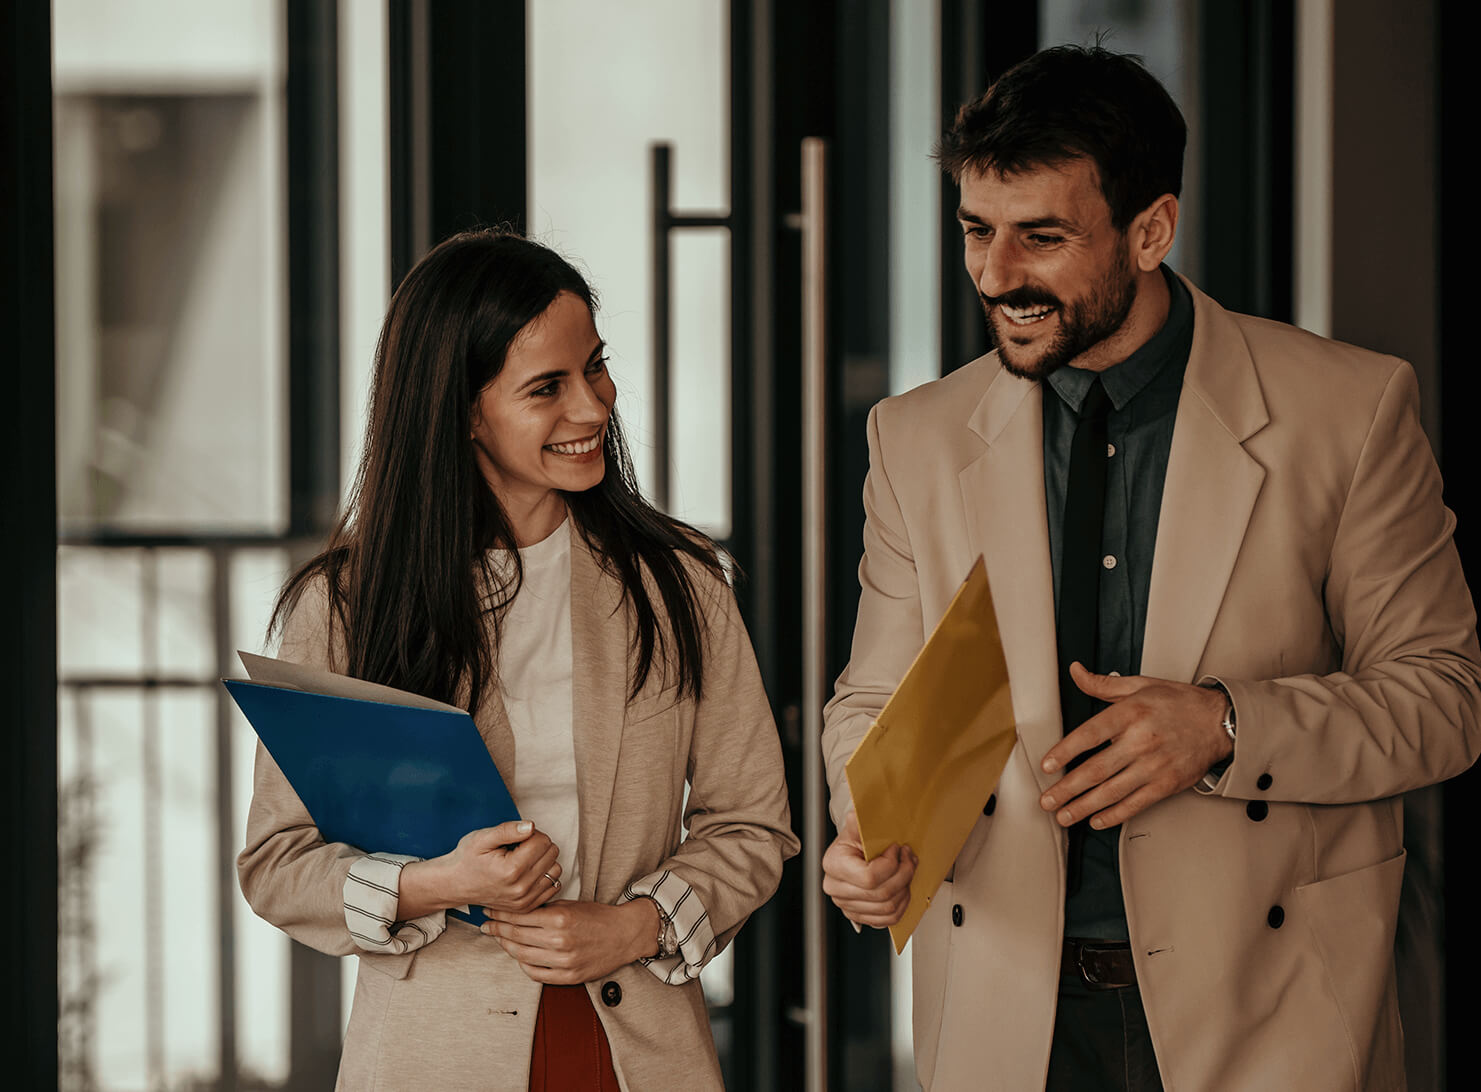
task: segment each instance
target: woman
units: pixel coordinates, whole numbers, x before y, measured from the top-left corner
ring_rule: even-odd
[[[330,954],[362,957],[338,1080],[341,1088],[721,1088],[698,972],[775,889],[783,861],[795,853],[777,737],[746,634],[711,541],[642,501],[620,434],[590,287],[570,265],[546,248],[503,231],[462,233],[431,251],[396,291],[381,335],[364,454],[352,500],[326,548],[288,580],[273,617],[282,627],[281,656],[460,704],[471,713],[525,820],[468,834],[450,854],[426,862],[324,841],[271,758],[260,746],[239,880],[252,909],[299,941]],[[448,907],[488,907],[482,929],[446,917]]]

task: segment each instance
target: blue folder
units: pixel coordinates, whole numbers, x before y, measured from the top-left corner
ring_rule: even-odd
[[[391,852],[430,858],[449,852],[467,832],[519,819],[517,808],[468,712],[397,691],[282,662],[243,655],[254,681],[222,680],[328,842],[344,842],[370,852]],[[418,703],[413,705],[306,689],[318,681],[327,689],[400,696]],[[448,911],[476,925],[486,920],[479,907]],[[260,681],[264,675],[279,675],[279,682]]]

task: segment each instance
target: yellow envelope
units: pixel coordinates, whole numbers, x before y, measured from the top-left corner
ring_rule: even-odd
[[[902,951],[950,868],[995,787],[1017,739],[1007,669],[984,564],[980,556],[906,674],[845,767],[867,859],[873,859],[894,843],[911,846],[918,858],[908,909],[890,930],[897,954]]]

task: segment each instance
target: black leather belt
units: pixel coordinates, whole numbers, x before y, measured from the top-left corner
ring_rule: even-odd
[[[1063,944],[1061,973],[1075,970],[1086,984],[1094,989],[1113,989],[1136,985],[1135,967],[1129,942],[1099,941],[1065,937]]]

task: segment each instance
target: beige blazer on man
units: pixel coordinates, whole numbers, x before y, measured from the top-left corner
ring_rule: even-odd
[[[1217,676],[1232,694],[1239,722],[1234,761],[1211,796],[1186,790],[1125,824],[1119,850],[1127,918],[1151,1036],[1168,1090],[1402,1089],[1404,1064],[1391,954],[1404,860],[1400,793],[1453,776],[1471,765],[1480,743],[1475,615],[1451,539],[1454,519],[1441,503],[1439,475],[1418,419],[1416,380],[1407,364],[1267,321],[1231,314],[1194,289],[1195,328],[1162,500],[1146,620],[1143,674],[1188,682]],[[1050,783],[1038,761],[1062,735],[1042,453],[1041,384],[1011,377],[990,354],[943,379],[877,405],[870,419],[862,591],[852,653],[828,710],[824,742],[836,820],[851,806],[842,767],[978,555],[985,557],[1006,652],[1019,737],[989,812],[978,821],[913,940],[916,1071],[926,1089],[1042,1089],[1050,1050],[1063,922],[1065,834],[1037,802]]]
[[[703,903],[720,950],[775,889],[784,860],[796,853],[778,738],[750,644],[730,590],[707,575],[700,577],[709,627],[702,702],[681,698],[656,669],[635,701],[630,702],[630,616],[619,589],[573,531],[571,553],[574,729],[578,780],[582,898],[615,904],[629,881],[666,866],[687,882]],[[333,955],[359,955],[360,964],[337,1087],[354,1090],[526,1089],[540,990],[492,938],[455,919],[430,945],[400,956],[359,950],[346,929],[342,891],[348,869],[362,850],[324,841],[270,756],[259,746],[245,849],[238,860],[241,888],[256,912],[304,944]],[[615,1066],[624,1090],[720,1089],[722,1084],[700,983],[669,985],[634,963],[586,986],[611,1043]],[[322,585],[296,610],[283,635],[283,658],[331,667]],[[515,740],[497,693],[478,709],[474,720],[504,778],[516,778]]]

